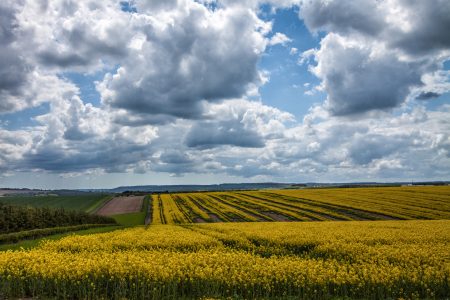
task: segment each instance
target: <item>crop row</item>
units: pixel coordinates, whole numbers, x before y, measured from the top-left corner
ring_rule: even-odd
[[[173,194],[153,194],[153,224],[169,224],[227,222],[262,221],[309,221],[346,220],[443,219],[450,219],[450,187],[418,187],[327,189],[279,190],[220,192],[181,193]]]
[[[450,295],[450,262],[447,257],[450,252],[450,220],[434,221],[328,222],[277,223],[273,222],[170,225],[159,225],[121,230],[108,233],[84,236],[70,236],[57,241],[45,241],[37,248],[30,250],[0,252],[0,298],[30,297],[76,299],[127,299],[240,298],[251,299],[260,298],[323,299],[338,298],[377,299],[419,298],[444,299]]]

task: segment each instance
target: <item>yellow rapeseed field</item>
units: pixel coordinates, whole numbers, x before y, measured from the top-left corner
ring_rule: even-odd
[[[450,219],[450,186],[404,186],[402,187],[336,188],[285,190],[234,191],[222,192],[197,192],[153,195],[153,224],[170,224],[228,222],[283,221],[333,221],[356,220],[401,220],[424,219]]]
[[[85,236],[70,236],[57,241],[45,241],[37,249],[0,252],[0,298],[29,297],[72,299],[157,299],[208,298],[255,299],[277,298],[302,299],[330,299],[351,297],[361,299],[417,299],[421,298],[440,299],[450,298],[450,220],[413,221],[287,222],[230,223],[171,225],[154,225]]]

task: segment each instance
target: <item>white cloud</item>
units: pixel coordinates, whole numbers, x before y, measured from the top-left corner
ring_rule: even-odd
[[[327,93],[326,104],[313,106],[301,122],[289,113],[247,98],[257,95],[259,87],[267,82],[269,74],[258,69],[258,62],[268,45],[287,45],[291,39],[279,31],[271,36],[272,22],[262,21],[256,13],[259,1],[160,1],[134,1],[134,13],[123,12],[118,1],[70,1],[29,1],[0,4],[1,23],[0,40],[0,112],[19,111],[48,101],[50,110],[36,118],[38,126],[7,130],[5,122],[0,123],[0,169],[3,174],[13,171],[49,172],[72,176],[113,172],[163,172],[177,176],[185,174],[222,174],[259,180],[310,181],[347,181],[398,178],[436,179],[447,178],[450,167],[450,138],[449,107],[428,111],[412,98],[429,99],[449,91],[448,71],[442,71],[442,63],[448,56],[448,40],[442,30],[448,17],[437,9],[448,4],[437,1],[424,3],[403,1],[368,2],[366,6],[345,1],[316,1],[303,3],[300,12],[311,32],[328,31],[318,49],[311,49],[300,54],[300,64],[310,64],[309,68],[322,82],[316,86],[296,84],[312,93],[321,90]],[[64,72],[92,73],[109,71],[96,85],[102,97],[98,107],[84,102],[77,87],[65,79]],[[414,19],[411,14],[418,8],[417,14],[427,19]],[[279,1],[278,6],[290,6],[292,1]],[[292,55],[298,54],[297,48],[289,48]],[[395,110],[396,114],[386,113],[382,110]],[[409,107],[401,106],[409,98]],[[417,46],[412,42],[417,32]]]
[[[266,47],[266,24],[259,19],[253,11],[240,6],[210,10],[199,3],[191,1],[164,4],[164,12],[150,9],[147,4],[142,7],[147,15],[136,16],[135,26],[145,34],[146,39],[140,50],[130,50],[131,54],[118,69],[115,74],[108,74],[99,85],[103,103],[112,107],[125,109],[129,111],[153,115],[194,119],[202,118],[204,102],[217,102],[225,99],[243,96],[252,88],[263,83],[263,76],[257,68],[258,59]],[[137,9],[141,8],[138,2]]]
[[[327,94],[327,106],[334,115],[349,115],[377,110],[391,109],[404,103],[408,98],[416,96],[423,99],[430,99],[450,90],[447,84],[448,78],[441,82],[439,92],[434,91],[430,84],[425,82],[427,78],[442,71],[442,61],[450,59],[450,39],[447,32],[450,25],[449,2],[437,0],[424,2],[395,0],[389,1],[332,1],[303,1],[300,8],[300,15],[311,32],[326,31],[327,35],[321,40],[320,49],[313,49],[303,52],[300,58],[300,64],[307,63],[312,56],[317,64],[311,67],[312,72],[322,81],[322,85]]]
[[[33,137],[31,143],[23,147],[23,151],[17,151],[22,155],[15,160],[10,160],[10,168],[24,171],[39,170],[60,173],[80,173],[98,170],[109,172],[124,172],[128,168],[135,165],[145,158],[144,154],[148,151],[154,140],[158,137],[157,128],[149,125],[141,126],[126,126],[115,123],[111,113],[107,109],[95,107],[90,104],[85,104],[79,97],[78,90],[74,87],[74,93],[68,93],[59,101],[50,103],[50,112],[36,117],[39,126],[28,128],[27,133]]]
[[[25,130],[19,130],[13,131],[5,130],[0,128],[0,170],[3,174],[9,170],[15,170],[14,163],[20,161],[25,153],[32,147],[33,141],[33,135],[29,132]]]
[[[292,40],[284,34],[282,33],[277,32],[271,37],[269,41],[269,45],[273,46],[276,45],[280,45],[285,46],[289,43],[293,41]],[[293,55],[292,50],[295,49],[297,48],[292,48],[290,51],[291,55],[292,53]]]
[[[400,60],[396,53],[385,49],[378,49],[376,45],[366,41],[350,39],[330,33],[321,42],[320,50],[314,53],[317,65],[311,68],[312,73],[322,80],[322,84],[327,94],[327,107],[334,115],[348,115],[365,112],[376,109],[381,110],[391,109],[398,106],[405,101],[412,88],[422,85],[421,76],[428,66],[424,66],[417,63]]]
[[[60,75],[60,71],[91,71],[104,66],[109,59],[115,59],[114,65],[119,58],[127,54],[127,44],[132,35],[128,29],[128,15],[120,10],[119,2],[111,1],[81,1],[4,1],[0,6],[0,14],[2,18],[0,24],[0,113],[19,111],[46,102],[57,101],[68,92],[72,92]]]
[[[424,74],[422,77],[422,81],[425,85],[420,88],[416,89],[413,94],[417,95],[415,99],[423,100],[427,100],[435,98],[449,91],[450,91],[450,70],[440,70],[433,73]]]
[[[17,16],[22,31],[28,35],[27,43],[31,50],[29,54],[41,64],[51,68],[55,68],[67,71],[72,69],[78,71],[92,70],[101,66],[109,61],[113,65],[121,58],[127,55],[127,47],[134,35],[130,25],[131,14],[121,11],[119,2],[111,0],[103,1],[91,1],[57,0],[55,1],[26,1]]]
[[[306,64],[306,63],[310,62],[310,60],[314,58],[317,52],[317,50],[315,49],[309,49],[301,53],[299,58],[298,63],[300,65]]]

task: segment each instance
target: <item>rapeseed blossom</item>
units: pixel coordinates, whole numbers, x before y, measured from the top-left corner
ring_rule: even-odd
[[[70,236],[57,241],[46,241],[33,250],[8,251],[0,253],[0,297],[42,297],[100,299],[169,299],[210,297],[214,298],[239,297],[247,299],[275,297],[293,297],[302,299],[344,297],[383,299],[388,298],[444,298],[449,296],[450,276],[450,220],[436,221],[414,221],[271,223],[237,223],[176,225],[155,225],[84,236]]]

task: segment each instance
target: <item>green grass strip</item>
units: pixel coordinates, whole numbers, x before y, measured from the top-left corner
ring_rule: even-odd
[[[88,229],[92,228],[101,227],[112,226],[112,224],[84,224],[80,225],[59,227],[39,229],[3,234],[0,235],[0,244],[16,243],[22,240],[30,239],[34,239],[55,234]]]
[[[94,214],[104,205],[114,197],[113,195],[107,195],[93,204],[88,208],[85,210],[87,213]]]
[[[46,240],[57,240],[67,236],[74,235],[84,235],[102,233],[118,230],[124,228],[122,226],[112,225],[113,226],[108,226],[91,228],[83,230],[65,232],[63,233],[55,234],[35,239],[29,240],[23,240],[16,243],[0,245],[0,251],[12,250],[29,249],[37,247],[41,241]]]
[[[147,213],[149,202],[149,196],[145,196],[143,200],[143,203],[140,212],[123,214],[113,215],[109,217],[111,217],[119,224],[123,226],[129,227],[143,225],[145,224],[145,220]]]

